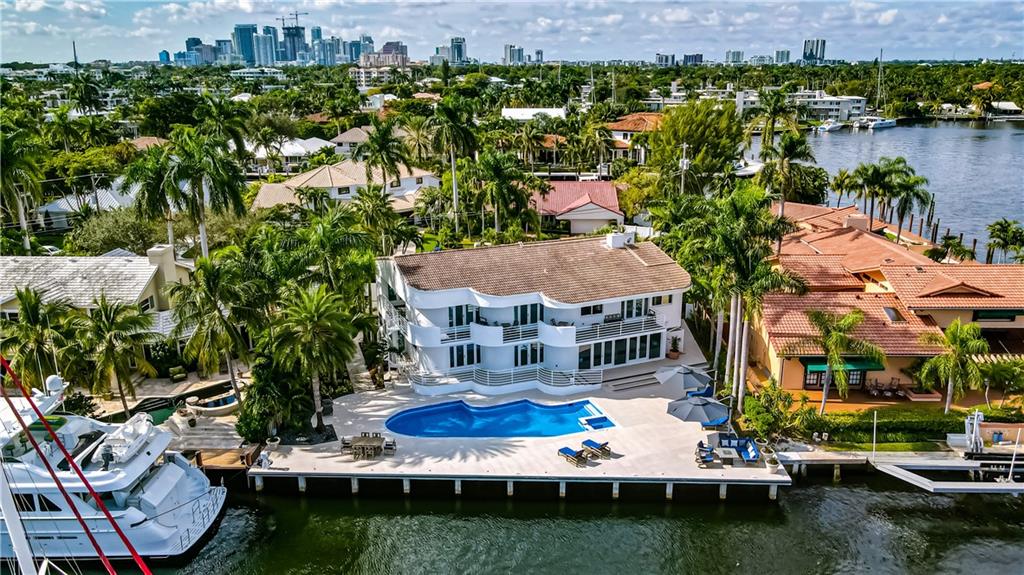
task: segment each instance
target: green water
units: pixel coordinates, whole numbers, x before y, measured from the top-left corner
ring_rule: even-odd
[[[858,476],[837,486],[819,479],[782,492],[777,505],[759,497],[719,503],[711,493],[707,502],[670,503],[430,500],[396,498],[391,500],[233,494],[218,532],[188,566],[158,569],[161,574],[234,574],[257,575],[360,573],[521,573],[538,574],[601,573],[624,574],[671,573],[823,573],[932,573],[1008,574],[1024,572],[1024,500],[998,496],[936,496],[917,491],[878,476]]]

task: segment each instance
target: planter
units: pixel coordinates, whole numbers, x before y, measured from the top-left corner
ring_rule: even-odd
[[[762,438],[755,438],[754,443],[763,453],[768,446],[768,443],[766,439]]]
[[[280,438],[276,436],[266,439],[266,451],[273,451],[277,449],[280,444]]]
[[[915,391],[911,389],[906,389],[905,393],[908,400],[914,402],[941,402],[943,398],[942,394],[937,391]]]
[[[681,354],[680,353],[679,351],[668,351],[665,356],[669,359],[675,360],[679,358]]]
[[[776,452],[774,448],[770,446],[766,445],[759,448],[764,456],[770,458],[775,457]]]
[[[781,466],[780,462],[775,458],[770,458],[767,462],[767,468],[769,472],[774,474],[778,472]]]
[[[191,428],[195,428],[197,425],[197,419],[194,417],[189,417],[187,420],[188,426]]]

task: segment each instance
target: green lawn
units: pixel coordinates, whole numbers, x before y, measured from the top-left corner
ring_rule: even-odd
[[[876,447],[876,451],[881,452],[911,452],[909,451],[922,452],[947,451],[947,449],[937,442],[901,442],[899,443],[879,443]],[[825,449],[831,451],[871,451],[872,447],[871,443],[835,442],[824,446]]]

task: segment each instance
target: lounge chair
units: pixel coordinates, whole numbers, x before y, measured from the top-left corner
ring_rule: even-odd
[[[716,455],[712,447],[707,450],[702,450],[700,443],[695,453],[696,461],[700,467],[705,467],[706,465],[714,462]]]
[[[350,452],[352,449],[352,438],[350,437],[344,436],[340,438],[340,444],[341,452]]]
[[[692,390],[686,393],[687,397],[712,397],[714,392],[712,385],[707,385],[703,388],[698,390]]]
[[[746,444],[743,448],[737,450],[742,460],[746,463],[755,463],[759,460],[761,455],[759,450],[754,442],[747,439]]]
[[[610,458],[611,454],[611,450],[608,442],[599,443],[589,438],[582,442],[582,450],[588,454],[592,458]]]
[[[702,440],[698,442],[697,449],[699,452],[708,453],[715,451],[713,447],[706,445]]]
[[[393,455],[397,450],[397,439],[385,439],[383,446],[383,451],[385,455]]]
[[[587,459],[584,450],[574,450],[568,447],[563,447],[559,449],[558,454],[577,467],[585,467],[587,464]]]

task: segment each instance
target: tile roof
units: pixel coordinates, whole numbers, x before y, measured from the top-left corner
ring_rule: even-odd
[[[605,236],[568,240],[555,240],[395,256],[393,261],[411,287],[421,290],[443,290],[469,287],[481,293],[497,296],[507,296],[538,292],[556,301],[572,304],[623,297],[630,295],[690,288],[690,275],[652,242],[643,242],[621,249],[607,247]]]
[[[558,146],[564,145],[567,139],[563,136],[555,134],[545,134],[542,139],[541,146],[546,149],[554,149]]]
[[[354,144],[367,141],[369,133],[374,129],[372,125],[366,125],[368,126],[354,127],[331,139],[330,142],[337,144]],[[397,137],[403,138],[408,134],[403,129],[395,127],[394,134]]]
[[[63,257],[55,256],[13,257],[0,257],[0,302],[5,302],[15,297],[15,289],[30,286],[42,293],[45,300],[66,299],[73,306],[82,308],[91,306],[93,299],[104,293],[110,300],[127,303],[136,303],[157,272],[157,266],[146,257]]]
[[[340,170],[332,165],[324,165],[296,175],[285,181],[284,185],[294,189],[302,187],[321,188],[331,188],[348,187],[360,183],[349,177],[347,173]],[[362,179],[365,184],[365,172]]]
[[[639,112],[624,116],[613,122],[607,124],[608,130],[628,132],[646,132],[656,130],[660,125],[663,115],[656,112]]]
[[[366,176],[366,163],[362,162],[346,159],[331,166],[355,182],[355,185],[366,185],[367,181]],[[414,177],[433,176],[433,172],[419,168],[413,166],[411,170],[403,166],[398,166],[399,171],[402,178]],[[382,178],[380,168],[374,168],[372,175],[374,182],[380,183]]]
[[[842,256],[842,266],[853,273],[877,270],[884,265],[897,265],[902,264],[913,265],[930,264],[935,263],[928,258],[876,235],[854,228],[837,228],[818,232],[802,231],[787,235],[782,241],[782,255],[817,253],[815,254]]]
[[[138,150],[144,150],[154,146],[159,146],[167,143],[170,141],[163,138],[152,136],[141,136],[129,141]]]
[[[298,199],[294,192],[294,189],[282,183],[265,183],[260,188],[251,206],[252,211],[263,208],[269,208],[283,204],[299,204]]]
[[[125,186],[125,177],[119,176],[113,180],[109,187],[97,188],[95,192],[89,191],[79,196],[69,194],[36,208],[36,212],[40,214],[47,212],[54,213],[75,213],[80,211],[84,205],[95,208],[98,200],[100,210],[105,211],[132,205],[141,185]]]
[[[785,206],[785,217],[799,224],[803,228],[807,228],[813,231],[822,231],[846,227],[847,216],[862,216],[866,218],[867,214],[862,213],[855,205],[851,205],[838,208],[817,205],[792,202],[787,202]],[[880,231],[887,227],[886,222],[876,218],[873,225],[873,231]],[[773,203],[772,212],[777,215],[779,211],[779,203]]]
[[[834,255],[801,254],[797,255],[783,255],[778,258],[781,266],[804,279],[809,289],[813,291],[835,291],[854,290],[863,291],[864,283],[843,267],[843,257]]]
[[[839,314],[844,314],[859,308],[864,314],[864,320],[852,333],[853,337],[876,344],[888,356],[927,356],[936,354],[941,349],[920,343],[921,336],[926,333],[941,335],[941,330],[932,322],[911,313],[893,293],[813,292],[801,296],[789,294],[771,294],[765,297],[762,311],[763,321],[773,348],[780,353],[789,356],[818,356],[823,354],[821,349],[805,343],[804,339],[817,334],[805,312],[812,310],[819,310]],[[904,321],[890,321],[885,307],[896,311]]]
[[[617,189],[614,183],[606,181],[551,181],[549,193],[542,197],[540,193],[534,192],[532,201],[541,215],[547,215],[558,216],[591,203],[617,214],[622,214],[618,204]]]
[[[897,296],[911,309],[1024,309],[1024,265],[1005,264],[995,265],[975,265],[937,264],[933,263],[928,265],[903,265],[883,266],[881,271]]]

